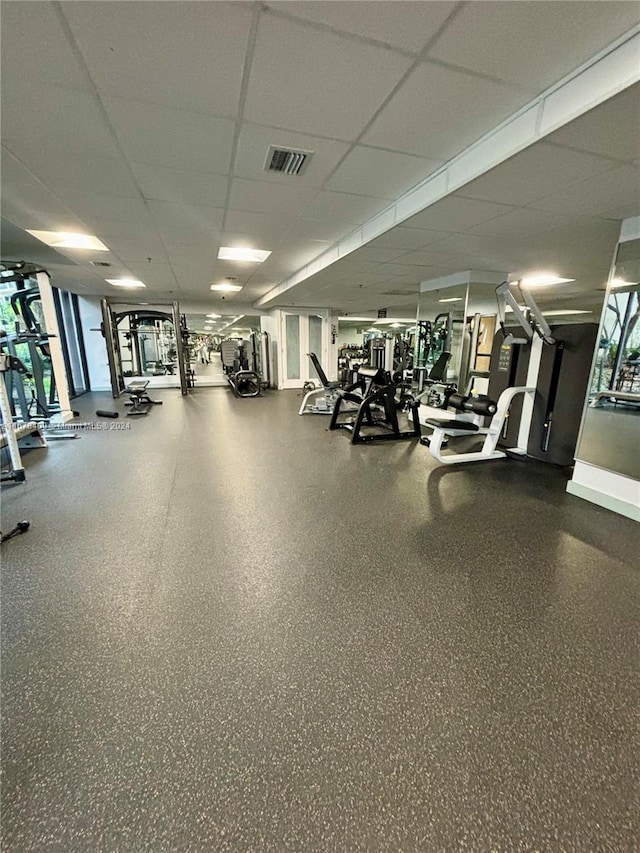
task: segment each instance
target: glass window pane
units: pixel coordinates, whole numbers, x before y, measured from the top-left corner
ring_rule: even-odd
[[[321,364],[322,362],[322,318],[318,316],[313,315],[309,317],[309,351],[316,354]],[[311,366],[311,370],[315,373],[315,369]]]
[[[300,324],[298,315],[288,315],[286,317],[286,343],[287,379],[300,379]]]

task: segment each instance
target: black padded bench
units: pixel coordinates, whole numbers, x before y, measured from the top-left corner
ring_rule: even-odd
[[[129,384],[125,389],[125,393],[129,395],[130,400],[124,404],[131,407],[131,411],[127,413],[130,416],[138,416],[147,415],[152,405],[162,405],[162,401],[157,400],[153,400],[148,396],[147,389],[149,385],[149,380],[137,380]]]

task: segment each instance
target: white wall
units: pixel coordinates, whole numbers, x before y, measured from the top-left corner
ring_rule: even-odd
[[[92,297],[78,297],[80,312],[91,391],[111,391],[111,386],[106,344],[104,339],[99,330],[102,319],[99,299]]]

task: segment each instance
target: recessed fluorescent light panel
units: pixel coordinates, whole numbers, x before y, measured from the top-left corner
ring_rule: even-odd
[[[534,273],[520,279],[519,283],[525,286],[544,286],[555,285],[575,281],[575,279],[569,278],[563,278],[551,273]]]
[[[85,249],[95,251],[109,251],[108,247],[101,242],[97,237],[89,235],[66,232],[43,231],[26,229],[28,233],[50,246],[54,248],[79,249]]]
[[[220,247],[218,254],[218,259],[223,260],[228,260],[245,261],[259,263],[264,262],[270,255],[272,251],[244,248]]]
[[[224,282],[219,284],[213,284],[209,287],[212,291],[223,292],[237,292],[241,290],[242,286]]]
[[[210,319],[220,319],[221,317],[222,316],[215,313],[211,313],[206,315],[206,317]]]
[[[106,281],[112,285],[117,287],[130,288],[144,288],[147,286],[141,281],[136,279],[130,278],[122,278],[120,279],[107,279]]]
[[[451,298],[439,299],[438,302],[441,303],[451,303],[459,301],[462,301],[463,297],[449,297]]]

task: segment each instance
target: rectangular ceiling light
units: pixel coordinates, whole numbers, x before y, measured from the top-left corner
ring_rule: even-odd
[[[213,284],[209,287],[212,291],[225,292],[237,292],[241,290],[243,286],[233,284],[226,282],[218,284]]]
[[[100,241],[97,237],[89,235],[66,232],[44,231],[26,229],[28,233],[50,246],[54,248],[79,249],[83,249],[95,251],[109,251],[108,247]]]
[[[264,262],[270,256],[271,251],[246,248],[220,247],[218,254],[218,259],[225,260],[245,261],[259,263]]]
[[[520,279],[518,283],[525,286],[544,286],[561,284],[575,281],[575,279],[569,278],[563,278],[551,273],[534,273]]]
[[[462,301],[463,297],[449,297],[451,298],[439,299],[438,302],[441,303],[450,303],[460,301]]]
[[[553,310],[542,310],[542,314],[545,316],[565,316],[576,315],[589,314],[594,313],[590,310],[576,309],[570,309],[566,310],[562,309],[555,309]]]
[[[136,279],[130,278],[121,278],[119,279],[107,279],[106,281],[112,285],[117,287],[130,288],[144,288],[147,286],[141,281]]]

